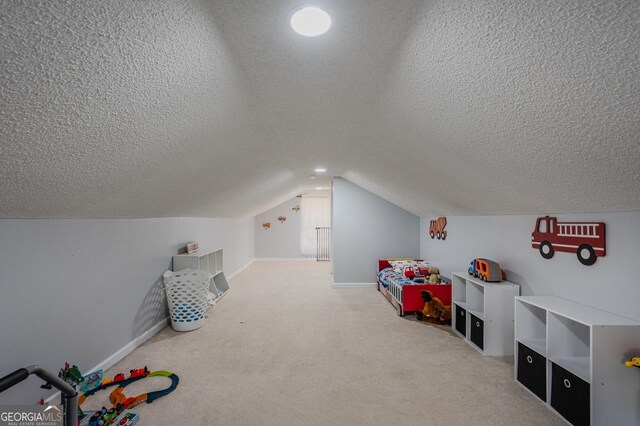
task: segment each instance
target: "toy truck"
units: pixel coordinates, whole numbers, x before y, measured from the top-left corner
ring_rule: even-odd
[[[545,216],[537,218],[535,228],[532,234],[532,247],[538,249],[542,257],[546,259],[551,259],[556,251],[572,253],[576,253],[580,262],[585,265],[593,265],[596,261],[598,257],[604,257],[606,254],[605,237],[605,224],[601,222],[558,222],[556,217]]]
[[[478,258],[471,261],[468,271],[469,275],[476,277],[486,282],[499,282],[505,279],[505,274],[498,263],[484,258]]]

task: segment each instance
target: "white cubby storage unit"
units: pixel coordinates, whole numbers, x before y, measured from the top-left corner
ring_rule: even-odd
[[[529,296],[515,298],[515,380],[543,401],[551,409],[571,424],[580,425],[640,425],[640,373],[624,365],[624,360],[640,354],[640,322],[625,318],[562,298],[550,296]]]
[[[484,282],[465,273],[452,273],[452,329],[473,346],[485,355],[496,356],[513,355],[513,335],[514,331],[513,304],[513,299],[521,293],[519,285],[506,281],[492,283]]]
[[[186,253],[173,256],[173,271],[179,271],[187,268],[208,271],[210,280],[210,291],[219,299],[226,294],[229,288],[228,283],[223,271],[223,249],[211,250],[204,250],[200,249],[199,251],[191,254]]]

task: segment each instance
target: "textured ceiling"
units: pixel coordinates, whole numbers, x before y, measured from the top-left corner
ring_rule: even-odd
[[[418,215],[526,213],[640,210],[640,2],[599,0],[503,2],[496,1],[332,0],[314,2],[332,15],[333,27],[325,36],[304,39],[288,28],[289,15],[305,2],[296,0],[156,1],[0,1],[0,217],[144,217],[177,216],[233,217],[256,214],[300,192],[327,185],[327,179],[308,179],[317,165],[329,168],[327,175],[340,175]]]

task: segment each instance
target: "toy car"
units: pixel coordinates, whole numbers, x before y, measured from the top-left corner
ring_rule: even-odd
[[[468,271],[469,275],[476,277],[486,282],[499,282],[505,279],[505,274],[498,263],[484,258],[478,258],[471,261]]]

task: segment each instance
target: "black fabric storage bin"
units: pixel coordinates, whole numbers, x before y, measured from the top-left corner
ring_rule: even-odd
[[[579,426],[590,424],[590,384],[577,376],[556,364],[552,362],[551,393],[551,406],[568,421],[574,425]]]
[[[465,309],[462,308],[457,305],[455,305],[456,325],[456,330],[464,336],[466,336],[466,318],[467,314]]]
[[[518,343],[518,349],[517,380],[542,400],[546,402],[546,358],[519,342]]]
[[[471,324],[470,325],[470,339],[475,345],[481,349],[483,349],[484,337],[484,331],[483,333],[484,325],[484,321],[475,316],[476,315],[471,314],[470,317]]]

